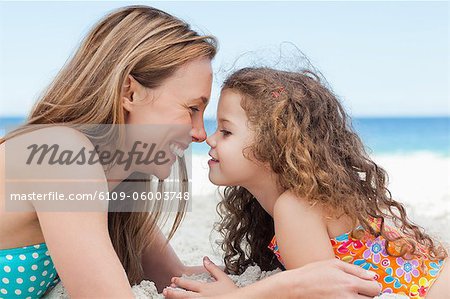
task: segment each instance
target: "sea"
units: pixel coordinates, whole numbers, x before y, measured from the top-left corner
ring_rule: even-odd
[[[369,154],[378,155],[398,155],[420,153],[431,153],[439,156],[450,157],[450,116],[446,117],[361,117],[352,119],[352,126],[361,138]],[[24,122],[25,117],[0,117],[0,136],[4,136],[6,128],[14,127]],[[205,142],[199,144],[194,142],[192,145],[192,153],[202,155],[207,154],[210,148]],[[208,135],[210,135],[216,130],[217,124],[215,119],[205,119],[205,128]]]

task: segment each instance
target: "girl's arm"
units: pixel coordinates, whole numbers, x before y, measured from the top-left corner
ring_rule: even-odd
[[[301,267],[309,263],[334,258],[334,255],[327,230],[326,224],[323,218],[321,209],[316,206],[311,206],[304,200],[295,196],[292,192],[285,191],[277,200],[274,206],[273,215],[276,237],[280,254],[287,269],[293,269]]]

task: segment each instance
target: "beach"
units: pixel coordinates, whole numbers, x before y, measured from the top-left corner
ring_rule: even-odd
[[[448,229],[450,221],[450,157],[429,152],[419,152],[410,154],[394,154],[373,156],[374,161],[386,170],[389,175],[389,183],[388,187],[393,197],[405,205],[409,218],[426,229],[431,234],[447,244],[450,243],[450,233]],[[192,206],[181,226],[171,241],[172,245],[182,261],[187,265],[201,265],[202,258],[206,255],[217,264],[223,264],[221,252],[215,242],[220,237],[211,229],[218,218],[215,208],[220,199],[217,187],[209,182],[208,175],[207,155],[193,154],[192,159]],[[233,277],[236,283],[241,286],[250,283],[273,273],[264,273],[257,267],[252,267],[239,277]],[[144,281],[138,286],[134,286],[133,291],[138,298],[163,298],[161,294],[157,294],[153,284],[148,281]],[[59,284],[46,298],[64,298],[65,294]],[[401,298],[401,296],[394,296],[384,295],[380,298]],[[203,280],[207,278],[203,276],[195,279]]]
[[[1,236],[2,250],[26,250],[29,245],[48,244],[44,266],[49,266],[53,255],[53,270],[62,275],[67,286],[78,281],[72,292],[81,291],[96,299],[104,288],[114,295],[121,284],[114,277],[134,276],[144,251],[166,266],[172,265],[161,252],[143,244],[157,227],[133,217],[121,217],[116,226],[106,212],[113,212],[113,202],[119,211],[127,212],[149,198],[154,209],[139,209],[140,215],[169,218],[158,226],[167,237],[178,214],[173,211],[185,196],[186,174],[182,158],[172,165],[174,155],[186,159],[190,186],[188,210],[169,243],[185,266],[201,266],[205,255],[221,267],[224,263],[221,235],[214,229],[220,219],[216,209],[224,189],[214,185],[208,180],[210,144],[214,149],[216,167],[228,167],[219,174],[235,178],[234,184],[265,186],[266,182],[258,167],[245,173],[240,151],[245,143],[257,140],[268,152],[256,154],[272,160],[286,152],[293,164],[312,158],[316,164],[332,164],[329,160],[352,161],[365,153],[389,174],[387,186],[393,200],[401,203],[407,212],[407,218],[450,251],[450,135],[448,1],[240,1],[232,4],[224,1],[0,1],[0,86],[3,96],[0,107],[0,137],[6,137],[0,151],[1,182],[5,195],[0,197]],[[404,281],[414,281],[408,292],[425,292],[437,272],[420,273],[402,258],[379,258],[385,253],[378,242],[348,240],[343,233],[334,249],[328,251],[330,259],[341,250],[343,256],[337,257],[365,268],[379,270],[376,280],[386,282],[385,292],[398,290]],[[293,203],[285,209],[293,215],[281,214],[291,230],[287,246],[281,232],[289,231],[277,223],[277,234],[287,265],[291,265],[286,247],[291,247],[294,257],[307,257],[311,261],[330,245],[329,235],[344,232],[342,221],[323,217],[328,222],[322,238],[314,231],[321,228],[306,221],[313,213],[297,214]],[[17,262],[8,252],[0,268],[8,277],[0,277],[0,295],[37,296],[48,299],[68,299],[62,280],[53,289],[34,278],[24,279],[25,266],[16,266],[18,274],[9,267]],[[329,193],[356,194],[355,188],[374,185],[353,161],[351,165],[332,165],[326,173],[332,180]],[[237,287],[244,287],[282,271],[262,271],[258,265],[251,265],[240,275],[229,275]],[[130,288],[137,299],[165,299],[151,280],[144,280]],[[295,290],[313,285],[326,290],[333,285],[324,275],[331,273],[324,267],[316,279],[305,279]],[[92,203],[80,210],[104,209],[96,216],[81,214],[62,217],[51,210],[80,211],[79,203]],[[339,172],[353,173],[355,186],[342,191]],[[294,242],[310,245],[308,232],[325,244],[308,247],[313,253],[295,247]],[[131,185],[133,181],[140,187],[148,181],[132,177],[137,172],[153,177],[151,188],[141,189]],[[211,281],[211,276],[206,273],[187,277],[202,282]],[[363,259],[352,257],[348,246],[363,251]],[[373,299],[402,299],[401,295],[383,294]],[[31,271],[39,269],[24,253],[18,259],[32,264]],[[361,197],[375,202],[379,199],[368,192]],[[301,175],[296,175],[294,184],[306,185]],[[80,257],[91,266],[88,272],[75,256]],[[55,279],[55,274],[44,270],[41,276]],[[280,288],[277,284],[277,289],[267,293],[277,299]],[[351,209],[365,209],[350,199]],[[251,224],[261,225],[256,216],[251,214]],[[151,268],[159,274],[165,271],[152,264]],[[99,217],[104,221],[90,222],[84,220]],[[111,271],[101,266],[111,261]],[[8,213],[30,212],[16,217]],[[368,211],[356,211],[366,218]],[[268,250],[264,241],[258,248]],[[324,175],[314,168],[316,177]],[[172,202],[161,205],[169,196]],[[157,275],[143,275],[156,280]]]

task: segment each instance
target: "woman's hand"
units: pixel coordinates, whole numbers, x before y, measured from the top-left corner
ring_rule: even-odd
[[[284,298],[298,298],[319,299],[328,298],[347,299],[356,298],[360,299],[367,298],[372,298],[380,294],[381,288],[378,282],[374,279],[375,273],[364,269],[358,266],[335,259],[331,259],[325,261],[315,262],[304,266],[300,268],[279,273],[278,280],[288,284],[286,288],[289,292]],[[275,275],[267,279],[276,278]]]
[[[179,277],[173,277],[171,287],[179,287],[184,289],[187,291],[181,291],[169,289],[164,289],[163,293],[166,298],[183,298],[206,297],[216,296],[229,293],[234,291],[238,288],[231,279],[217,266],[207,257],[203,258],[204,267],[211,275],[216,280],[213,282],[201,282]]]

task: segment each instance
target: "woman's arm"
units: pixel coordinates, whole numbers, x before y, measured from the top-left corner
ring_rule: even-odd
[[[145,278],[154,282],[158,290],[160,291],[165,287],[169,285],[172,277],[176,276],[180,276],[183,274],[191,274],[178,257],[159,228],[157,228],[155,232],[155,236],[150,245],[144,250],[142,258],[142,264],[144,271]]]
[[[326,224],[323,218],[321,209],[316,206],[310,206],[306,201],[299,198],[287,190],[278,198],[274,206],[273,219],[274,217],[275,232],[280,254],[287,269],[294,269],[305,265],[312,262],[334,258],[334,255],[327,230]]]
[[[134,298],[125,272],[115,252],[108,234],[107,217],[106,212],[39,212],[38,217],[52,259],[58,274],[68,292],[70,298]]]
[[[272,276],[248,286],[237,290],[235,292],[214,298],[214,299],[253,298],[257,299],[272,298],[320,299],[331,298],[342,299],[363,298],[367,299],[379,295],[381,290],[379,285],[374,279],[375,273],[363,269],[357,266],[340,261],[336,259],[329,260],[311,263],[303,267],[278,273]]]
[[[127,276],[110,240],[107,222],[107,201],[94,196],[102,192],[104,196],[108,190],[106,179],[101,165],[88,163],[64,165],[52,165],[47,162],[49,154],[40,166],[33,164],[26,166],[28,178],[44,179],[43,182],[25,185],[24,190],[37,193],[48,192],[55,192],[66,195],[64,201],[37,201],[33,203],[45,241],[57,272],[69,294],[70,298],[134,298]],[[31,139],[39,140],[40,144],[58,144],[60,151],[69,150],[77,153],[83,148],[87,151],[93,151],[94,147],[84,135],[72,129],[61,127],[53,127],[35,131],[33,136],[26,136]],[[70,196],[93,196],[91,200],[82,201],[68,200]]]
[[[158,290],[160,291],[166,286],[170,285],[171,279],[173,277],[185,275],[191,275],[203,273],[208,271],[202,266],[185,266],[181,261],[169,243],[166,244],[167,240],[159,228],[157,228],[155,234],[155,238],[151,244],[144,250],[142,258],[142,264],[144,271],[145,279],[148,279],[154,282]]]
[[[378,283],[374,279],[375,273],[354,265],[335,259],[311,263],[303,267],[278,273],[255,283],[218,296],[209,296],[202,294],[208,283],[198,283],[195,287],[196,291],[187,291],[171,289],[164,289],[164,295],[169,299],[198,298],[231,299],[239,298],[258,299],[272,298],[323,299],[333,298],[340,299],[354,299],[372,298],[380,293],[381,289]],[[214,269],[215,265],[205,265],[210,273],[214,273],[217,277],[219,268]]]

